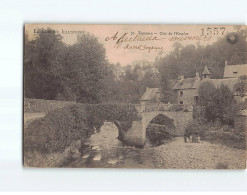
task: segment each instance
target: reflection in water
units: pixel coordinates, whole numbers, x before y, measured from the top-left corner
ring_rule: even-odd
[[[151,155],[154,155],[150,151],[150,147],[146,146],[142,149],[129,146],[125,146],[121,141],[117,139],[118,135],[118,129],[114,124],[109,122],[105,122],[101,129],[99,133],[92,135],[88,143],[85,143],[82,148],[82,156],[78,159],[73,162],[70,166],[75,167],[144,167],[149,166],[146,164],[152,164],[152,159]]]

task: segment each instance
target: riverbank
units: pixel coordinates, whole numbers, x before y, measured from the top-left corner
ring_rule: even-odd
[[[103,126],[100,133],[92,135],[90,142],[91,147],[82,154],[84,155],[67,165],[69,167],[90,167],[95,168],[99,167],[106,168],[152,168],[175,169],[218,169],[222,168],[231,169],[245,169],[246,154],[244,149],[231,148],[219,143],[211,143],[204,141],[200,143],[184,143],[184,137],[176,137],[171,141],[157,147],[153,147],[147,142],[143,149],[123,145],[121,141],[117,140],[117,128],[112,124],[107,123],[107,124]]]
[[[220,143],[211,143],[203,140],[201,143],[184,143],[184,137],[176,137],[162,145],[154,147],[147,140],[144,148],[137,148],[124,145],[121,141],[117,139],[118,135],[118,129],[113,123],[107,122],[102,127],[99,133],[96,133],[91,136],[87,143],[84,143],[83,148],[76,147],[80,152],[76,151],[74,147],[66,150],[62,153],[53,153],[49,155],[43,154],[36,152],[26,154],[25,164],[30,167],[65,167],[88,168],[145,168],[180,169],[218,169],[222,168],[229,169],[245,169],[246,153],[244,149],[233,148]],[[26,119],[25,123],[31,121]],[[42,116],[38,114],[38,118]]]
[[[184,169],[215,169],[219,168],[236,169],[245,169],[246,158],[246,154],[245,150],[241,149],[231,148],[219,143],[211,143],[204,141],[200,143],[184,143],[183,138],[177,137],[174,141],[167,144],[159,146],[154,149],[155,155],[153,156],[160,156],[157,158],[157,162],[161,162],[162,166],[158,168]]]

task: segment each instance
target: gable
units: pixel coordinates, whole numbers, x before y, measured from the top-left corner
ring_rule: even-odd
[[[247,64],[243,64],[241,65],[229,65],[225,66],[224,73],[224,78],[236,78],[240,76],[247,75]]]

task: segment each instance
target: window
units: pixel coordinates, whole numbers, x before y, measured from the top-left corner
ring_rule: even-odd
[[[233,72],[233,74],[237,74],[239,72]]]
[[[183,101],[180,101],[180,104],[183,104]]]
[[[180,96],[183,96],[183,91],[180,91]]]

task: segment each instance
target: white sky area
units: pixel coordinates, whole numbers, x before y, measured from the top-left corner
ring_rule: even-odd
[[[93,35],[98,38],[99,42],[103,44],[106,50],[106,55],[110,63],[115,63],[119,62],[123,66],[130,64],[134,61],[145,60],[152,62],[154,61],[160,50],[151,50],[149,53],[148,50],[125,49],[124,46],[128,45],[134,46],[145,45],[149,47],[162,47],[162,56],[166,55],[172,50],[172,46],[176,41],[170,41],[169,39],[172,37],[199,36],[201,35],[202,31],[201,29],[204,28],[205,35],[207,35],[207,27],[218,28],[218,36],[216,31],[212,35],[209,41],[188,40],[178,41],[183,45],[196,44],[198,41],[202,45],[212,44],[214,42],[219,38],[225,37],[226,34],[230,32],[236,31],[233,26],[225,25],[159,25],[84,25],[80,24],[78,25],[70,24],[30,24],[25,27],[25,31],[31,39],[38,35],[33,32],[39,29],[47,29],[49,28],[54,30],[61,34],[63,38],[62,41],[68,44],[72,44],[76,41],[78,34],[66,34],[63,32],[70,31],[85,31]],[[141,38],[158,36],[156,37],[161,40],[135,41],[125,42],[118,48],[113,48],[117,40],[113,40],[105,41],[106,37],[111,37],[118,32],[117,38],[119,38],[126,33],[127,33],[126,37],[134,39],[133,38],[140,32],[144,34],[140,35]],[[187,33],[187,35],[176,35],[175,32],[183,33]],[[220,27],[225,27],[224,35],[222,35],[222,30],[220,30]],[[145,33],[149,33],[149,35],[144,35]],[[132,31],[136,34],[131,34]],[[151,32],[154,35],[150,35]],[[165,32],[168,35],[164,35]]]

